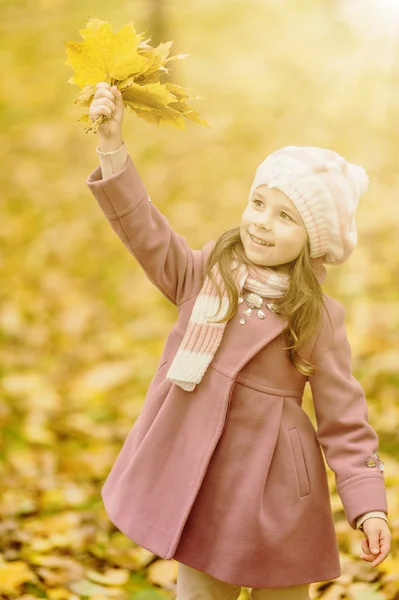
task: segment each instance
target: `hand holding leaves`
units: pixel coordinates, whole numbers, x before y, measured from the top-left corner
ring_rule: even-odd
[[[126,111],[134,112],[140,117],[159,126],[162,123],[168,123],[180,129],[185,129],[185,118],[208,127],[207,123],[199,117],[199,113],[192,109],[186,102],[187,98],[201,98],[191,94],[189,90],[168,82],[160,83],[160,77],[170,72],[165,66],[168,62],[186,57],[187,55],[168,56],[173,41],[159,44],[156,48],[151,47],[141,34],[137,34],[131,21],[115,34],[112,30],[110,23],[96,19],[90,19],[85,29],[78,31],[84,39],[83,43],[65,42],[67,57],[65,64],[75,69],[75,74],[67,81],[82,88],[75,101],[78,106],[89,107],[93,101],[97,82],[106,82],[120,90]],[[85,132],[98,130],[98,125],[106,120],[107,116],[103,115],[96,122],[86,128]],[[85,113],[77,120],[89,122],[89,113]]]
[[[102,138],[115,139],[122,143],[122,125],[124,113],[124,105],[121,93],[116,86],[111,87],[107,82],[100,82],[96,84],[96,90],[93,101],[90,106],[89,114],[93,124],[98,127],[98,132]],[[102,118],[105,114],[105,123]]]

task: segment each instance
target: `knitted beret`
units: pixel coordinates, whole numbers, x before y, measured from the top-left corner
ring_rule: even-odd
[[[271,153],[258,167],[250,192],[250,198],[257,187],[264,184],[278,189],[289,197],[301,215],[308,233],[312,258],[322,257],[324,263],[340,264],[346,261],[352,253],[357,242],[357,231],[355,221],[355,212],[359,202],[360,195],[368,189],[369,179],[363,167],[349,162],[335,151],[313,146],[288,146]]]

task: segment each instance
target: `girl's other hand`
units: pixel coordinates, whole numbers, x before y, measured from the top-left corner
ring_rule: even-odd
[[[363,528],[366,538],[362,540],[362,547],[363,553],[359,556],[367,562],[371,562],[371,566],[374,567],[382,562],[387,556],[390,550],[392,536],[387,524],[383,519],[376,517],[370,517],[364,521]]]
[[[122,140],[122,127],[124,112],[124,107],[122,95],[118,88],[105,82],[100,82],[96,84],[96,91],[89,110],[89,115],[93,123],[102,115],[105,115],[106,120],[98,126],[98,131],[99,137],[105,140],[115,139]]]

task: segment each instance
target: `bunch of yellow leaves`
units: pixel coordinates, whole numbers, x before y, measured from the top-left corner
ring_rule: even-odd
[[[188,106],[186,98],[200,99],[200,96],[189,94],[190,90],[168,82],[160,83],[159,78],[170,70],[164,67],[168,62],[189,56],[185,54],[168,57],[173,41],[161,43],[155,48],[148,44],[151,37],[144,41],[143,34],[137,34],[131,21],[115,34],[109,22],[91,18],[84,29],[79,31],[84,40],[81,44],[73,41],[66,42],[67,60],[64,64],[73,68],[75,73],[67,82],[79,86],[81,90],[74,101],[79,106],[90,107],[94,97],[97,82],[104,81],[117,86],[121,93],[124,104],[127,110],[152,123],[168,123],[180,129],[185,129],[185,118],[208,127],[207,123],[199,118],[199,113]],[[108,119],[102,114],[97,120],[85,129],[86,133],[91,130],[96,134],[99,124]],[[89,112],[82,114],[78,121],[89,122]]]

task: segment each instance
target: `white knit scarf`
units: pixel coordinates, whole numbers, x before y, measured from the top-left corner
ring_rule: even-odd
[[[212,273],[223,292],[221,307],[221,314],[215,315],[218,305],[218,299],[216,289],[208,275],[194,305],[186,331],[181,343],[165,378],[187,391],[193,391],[200,382],[208,366],[212,360],[220,344],[227,323],[211,323],[208,319],[219,319],[225,316],[228,310],[228,296],[220,272],[217,262],[212,269]],[[234,260],[232,264],[232,271],[234,271],[239,292],[244,288],[265,298],[275,298],[283,296],[289,287],[290,276],[286,273],[268,267],[253,265],[249,271],[246,264]]]

